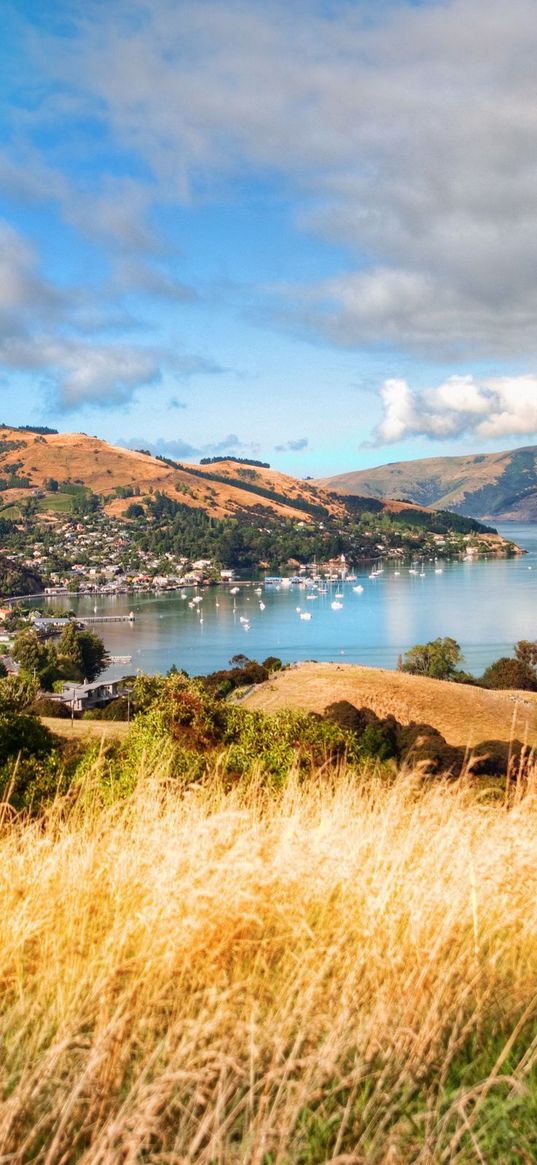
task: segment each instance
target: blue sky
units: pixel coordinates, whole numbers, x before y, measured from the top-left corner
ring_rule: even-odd
[[[193,460],[214,452],[259,457],[297,475],[331,473],[406,458],[506,448],[537,442],[537,84],[535,70],[537,30],[533,0],[443,0],[424,4],[401,0],[217,2],[170,0],[8,0],[2,4],[0,159],[0,418],[9,423],[44,423]]]

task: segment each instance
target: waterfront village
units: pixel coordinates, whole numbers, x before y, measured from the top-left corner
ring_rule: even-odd
[[[158,553],[133,542],[128,524],[108,517],[101,512],[52,524],[21,528],[20,546],[12,545],[6,551],[11,563],[35,574],[43,584],[37,590],[46,595],[77,594],[105,594],[176,589],[187,585],[208,585],[228,582],[234,578],[235,568],[209,558],[189,558],[172,551]],[[367,560],[401,560],[411,555],[414,541],[416,554],[423,557],[472,558],[484,553],[498,554],[500,539],[495,535],[477,537],[474,533],[461,533],[455,530],[436,533],[420,530],[406,537],[405,544],[393,545],[393,537],[380,527],[365,531],[369,542]],[[346,555],[338,555],[321,563],[304,564],[291,557],[279,566],[283,574],[297,572],[341,575],[347,568]],[[260,571],[268,571],[270,564],[261,560],[257,565]],[[298,529],[306,523],[297,523]]]
[[[18,672],[18,664],[13,655],[15,635],[27,628],[45,644],[55,640],[72,623],[81,631],[112,619],[135,619],[133,614],[98,616],[74,614],[69,605],[69,597],[155,592],[226,584],[233,589],[244,583],[247,572],[250,579],[264,575],[265,585],[323,586],[326,581],[353,580],[354,556],[343,552],[309,563],[290,557],[279,563],[279,575],[266,575],[273,563],[260,561],[248,572],[224,559],[193,557],[188,557],[175,549],[182,544],[164,537],[160,546],[172,545],[174,549],[153,550],[133,536],[132,524],[111,517],[99,511],[48,522],[19,524],[2,553],[12,569],[31,584],[24,594],[6,588],[0,614],[0,659],[6,672]],[[412,574],[419,561],[463,558],[472,559],[479,555],[518,552],[493,534],[447,530],[440,532],[418,529],[395,534],[383,518],[361,527],[361,548],[366,549],[370,570],[381,572],[383,560],[407,561]],[[64,682],[49,698],[64,702],[74,715],[97,708],[124,694],[124,682],[96,676],[83,683]],[[45,608],[21,606],[18,600],[31,597],[48,599]],[[323,522],[293,524],[298,534],[305,525],[323,532]],[[128,664],[131,657],[107,659],[107,664]]]

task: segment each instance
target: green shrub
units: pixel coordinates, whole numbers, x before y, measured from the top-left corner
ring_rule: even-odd
[[[24,757],[33,756],[40,758],[45,756],[53,750],[55,740],[51,732],[34,716],[30,714],[18,714],[11,712],[2,712],[0,716],[0,765],[10,758],[19,754]]]
[[[42,696],[35,700],[30,709],[33,714],[39,717],[46,717],[62,719],[70,719],[72,714],[70,709],[64,702],[55,700],[45,696]]]

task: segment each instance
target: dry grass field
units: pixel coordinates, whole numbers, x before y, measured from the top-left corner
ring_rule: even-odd
[[[295,665],[272,677],[270,681],[254,690],[243,702],[244,706],[269,712],[286,707],[321,713],[331,702],[347,700],[356,706],[368,706],[381,717],[393,714],[402,724],[413,721],[430,723],[439,730],[450,744],[473,747],[481,741],[518,739],[533,746],[537,744],[537,693],[490,691],[378,669],[359,666],[309,662]]]
[[[5,821],[0,834],[0,1160],[8,1165],[403,1165],[525,1165],[537,1160],[537,795],[532,787],[514,793],[510,805],[485,803],[464,783],[422,785],[410,776],[388,784],[372,771],[289,783],[278,792],[255,780],[226,792],[216,773],[204,784],[180,788],[161,757],[153,767],[149,757],[131,800],[101,805],[97,772],[90,774],[78,800],[58,801],[43,821]]]
[[[125,737],[129,729],[129,723],[121,721],[76,720],[42,717],[42,723],[55,734],[68,739],[89,740],[102,740],[121,739]]]

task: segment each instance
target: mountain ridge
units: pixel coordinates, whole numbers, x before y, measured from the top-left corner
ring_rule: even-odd
[[[392,462],[371,468],[321,478],[316,481],[321,488],[333,491],[337,495],[356,495],[380,499],[386,497],[408,501],[430,508],[439,508],[487,522],[504,521],[537,522],[537,446],[526,445],[516,449],[484,454],[478,453]]]

